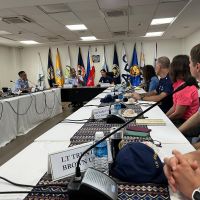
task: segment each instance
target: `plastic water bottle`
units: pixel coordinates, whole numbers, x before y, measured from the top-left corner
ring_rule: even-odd
[[[121,114],[121,104],[120,103],[116,103],[114,106],[115,113],[117,114]]]
[[[108,173],[108,151],[107,142],[105,139],[104,141],[97,145],[94,149],[94,168],[102,172]],[[95,135],[95,143],[100,140],[104,137],[104,133],[102,132],[96,132]]]

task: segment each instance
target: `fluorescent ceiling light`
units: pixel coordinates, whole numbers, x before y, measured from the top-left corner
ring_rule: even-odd
[[[37,42],[32,40],[28,40],[26,41],[20,41],[20,43],[25,44],[40,44]]]
[[[94,36],[87,36],[85,37],[80,37],[82,40],[87,41],[97,40],[98,39]]]
[[[12,34],[12,33],[2,30],[0,30],[0,35],[8,34]]]
[[[145,36],[146,37],[153,37],[162,36],[164,32],[147,32]]]
[[[172,18],[163,18],[153,19],[151,23],[151,25],[158,25],[171,23],[174,19],[174,17],[170,17]]]
[[[88,28],[83,24],[79,24],[75,25],[65,25],[67,28],[73,31],[78,30],[85,30]]]

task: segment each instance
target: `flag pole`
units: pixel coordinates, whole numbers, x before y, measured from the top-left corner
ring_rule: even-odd
[[[40,52],[38,52],[38,54],[40,62],[42,69],[43,76],[44,82],[44,88],[46,88],[45,79],[45,74],[43,65]],[[42,79],[41,81],[42,77],[39,76],[39,82],[41,87],[41,85]]]

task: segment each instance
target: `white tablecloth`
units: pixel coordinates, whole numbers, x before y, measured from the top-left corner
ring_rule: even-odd
[[[4,146],[17,136],[25,134],[32,129],[44,121],[62,112],[60,89],[52,89],[54,90],[49,90],[41,92],[29,94],[12,98],[2,100],[0,103],[0,147]],[[2,118],[1,116],[2,112]],[[3,107],[3,112],[2,110]]]
[[[35,142],[19,153],[13,158],[0,167],[0,175],[10,179],[13,181],[26,184],[31,184],[35,185],[40,179],[47,170],[47,157],[48,153],[55,151],[59,151],[67,148],[70,143],[70,138],[74,135],[76,131],[81,128],[82,124],[60,123],[35,140]],[[159,152],[160,152],[161,158],[171,155],[171,151],[175,148],[183,153],[189,152],[195,150],[184,137],[172,123],[168,119],[162,111],[157,107],[147,113],[146,112],[146,116],[155,118],[161,118],[165,120],[167,125],[165,126],[155,126],[150,127],[152,130],[151,135],[153,139],[157,139],[162,143],[162,147]],[[96,107],[83,107],[68,117],[68,119],[88,119],[91,115],[91,111]],[[21,189],[6,183],[4,181],[0,181],[0,191],[6,191],[21,190]],[[0,195],[0,199],[5,200],[11,200],[22,199],[27,195],[25,194],[14,195]],[[183,197],[178,195],[174,194],[170,190],[170,196],[172,200],[183,199]],[[100,103],[99,99],[94,99],[87,104],[89,105],[99,105]],[[102,97],[107,94],[103,93],[97,96]]]

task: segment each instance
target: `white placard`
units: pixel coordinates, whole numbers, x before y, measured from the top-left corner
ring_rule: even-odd
[[[111,107],[109,106],[102,107],[97,109],[92,110],[92,114],[94,119],[103,119],[107,117],[109,113],[109,109],[112,115],[114,112],[114,106],[112,105]]]
[[[63,88],[72,88],[74,86],[71,84],[64,84]]]
[[[70,147],[65,151],[54,153],[49,155],[48,160],[49,164],[48,167],[50,168],[49,172],[51,169],[52,178],[52,180],[58,180],[75,174],[75,170],[78,159],[83,152],[93,144],[93,142],[88,142],[90,143],[86,143],[72,147]],[[92,150],[91,150],[85,155],[84,155],[80,162],[80,167],[81,171],[85,171],[88,167],[92,167],[93,166],[93,162],[94,156],[92,152]]]
[[[100,86],[103,87],[110,87],[111,84],[109,83],[100,83]]]

